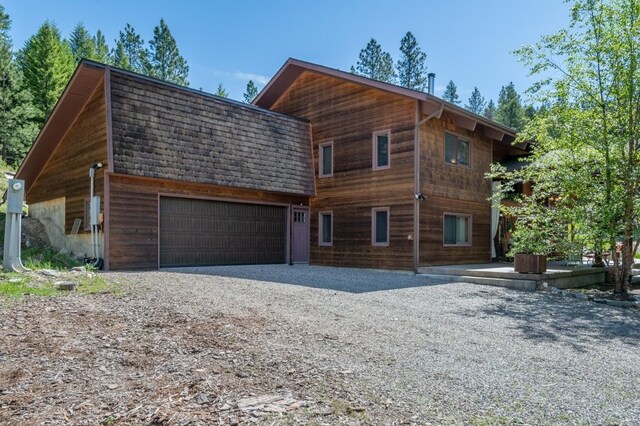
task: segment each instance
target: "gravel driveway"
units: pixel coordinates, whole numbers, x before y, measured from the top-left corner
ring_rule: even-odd
[[[194,315],[208,315],[221,312],[230,315],[255,315],[266,319],[264,332],[256,330],[255,339],[267,348],[287,348],[316,369],[345,371],[354,376],[349,380],[348,397],[367,408],[368,421],[400,421],[493,424],[521,422],[527,424],[555,423],[640,424],[640,316],[637,312],[592,304],[545,293],[528,293],[461,283],[441,284],[410,274],[326,267],[278,265],[173,269],[157,272],[114,275],[152,286],[148,297],[160,299],[182,311]],[[301,398],[317,398],[317,395],[297,395]]]
[[[639,312],[586,302],[549,293],[532,293],[461,283],[440,283],[410,274],[341,268],[276,265],[171,269],[151,272],[106,273],[105,278],[122,283],[127,293],[121,296],[110,295],[26,298],[23,302],[0,308],[4,323],[0,328],[0,424],[250,424],[459,424],[486,425],[519,424],[640,424],[640,317]]]

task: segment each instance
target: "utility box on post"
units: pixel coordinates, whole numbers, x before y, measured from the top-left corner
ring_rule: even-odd
[[[100,206],[101,200],[100,196],[93,196],[90,201],[90,225],[99,225],[100,223]]]
[[[24,188],[25,184],[24,180],[14,179],[9,179],[7,193],[7,211],[5,225],[3,269],[11,271],[22,272],[26,270],[21,261],[21,225],[22,209],[25,191]]]

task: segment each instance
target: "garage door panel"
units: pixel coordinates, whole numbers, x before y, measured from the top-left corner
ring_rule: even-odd
[[[160,202],[160,266],[169,266],[241,264],[286,263],[286,207],[203,200],[161,197]]]

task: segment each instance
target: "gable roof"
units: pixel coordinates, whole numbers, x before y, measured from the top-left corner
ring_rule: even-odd
[[[116,173],[236,187],[300,195],[315,195],[312,159],[309,121],[293,117],[131,73],[113,69],[110,73],[113,153],[113,166]]]
[[[17,172],[16,178],[25,180],[28,189],[34,183],[47,162],[74,122],[95,90],[106,77],[108,94],[113,158],[109,168],[118,173],[303,195],[315,195],[311,148],[310,129],[308,121],[210,94],[91,61],[83,60],[78,66],[57,104]]]
[[[457,125],[470,130],[482,130],[486,136],[497,141],[510,143],[515,140],[516,131],[510,128],[453,104],[433,95],[396,85],[379,81],[351,73],[295,59],[290,57],[276,74],[263,89],[254,100],[252,104],[265,108],[271,108],[303,72],[310,72],[327,76],[404,97],[420,101],[422,113],[429,114],[441,110],[446,111],[452,115]]]

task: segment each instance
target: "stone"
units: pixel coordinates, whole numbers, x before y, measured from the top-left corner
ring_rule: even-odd
[[[38,271],[41,275],[49,277],[56,277],[60,276],[60,273],[57,271],[50,269],[43,269]],[[34,256],[34,264],[35,262],[36,258]]]
[[[75,291],[77,287],[78,283],[75,281],[57,281],[52,285],[58,290],[71,291]]]
[[[86,271],[86,267],[84,266],[77,266],[70,269],[74,272],[84,272]]]
[[[199,393],[196,398],[196,402],[201,405],[208,404],[210,401],[207,395],[203,393]]]

